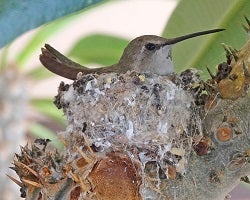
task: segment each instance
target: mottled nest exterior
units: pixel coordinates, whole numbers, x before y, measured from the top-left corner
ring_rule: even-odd
[[[222,199],[239,182],[240,178],[249,174],[250,166],[250,103],[249,99],[250,65],[250,40],[242,49],[237,51],[227,47],[227,62],[220,64],[216,75],[206,82],[200,81],[199,74],[196,70],[187,70],[179,75],[161,76],[149,74],[139,74],[133,71],[122,74],[115,73],[96,75],[91,74],[83,76],[79,73],[76,81],[69,85],[61,83],[55,102],[56,106],[64,111],[68,121],[68,125],[66,131],[59,133],[59,137],[65,145],[64,153],[52,152],[35,144],[30,147],[23,147],[20,155],[16,155],[13,168],[20,177],[20,182],[15,180],[20,185],[23,197],[30,199],[100,199],[104,200],[175,199]]]

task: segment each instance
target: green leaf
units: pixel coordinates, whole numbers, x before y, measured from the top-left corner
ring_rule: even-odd
[[[57,149],[62,150],[63,148],[63,144],[58,138],[56,134],[44,126],[40,124],[36,123],[32,123],[30,127],[29,126],[29,130],[32,134],[33,135],[37,137],[38,138],[46,139],[50,139],[51,140],[51,144],[57,148]]]
[[[78,12],[75,14],[68,15],[62,18],[60,18],[45,25],[41,27],[29,41],[28,44],[25,45],[20,52],[16,57],[16,59],[15,63],[19,66],[23,66],[25,63],[33,53],[35,53],[38,48],[42,48],[40,47],[43,46],[47,38],[51,37],[54,34],[58,32],[64,28],[68,25],[73,21],[78,18],[84,13],[84,11],[88,10],[89,9],[85,9],[82,11]]]
[[[28,44],[27,43],[16,57],[16,59],[15,63],[19,66],[23,66],[25,63],[34,52],[39,48],[44,45],[45,42],[47,38],[51,37],[53,34],[59,31],[77,17],[79,17],[79,15],[71,15],[73,16],[68,16],[61,19],[59,19],[42,27],[37,32],[29,41]]]
[[[79,63],[84,64],[95,63],[103,65],[111,65],[117,63],[124,49],[128,43],[128,41],[124,39],[117,37],[108,35],[98,34],[94,34],[83,38],[77,42],[71,51],[70,50],[69,56],[76,58]]]
[[[244,0],[201,0],[183,0],[178,5],[172,15],[163,32],[163,36],[169,38],[178,36],[193,32],[217,28],[225,28],[225,31],[192,39],[189,40],[176,45],[173,49],[173,58],[177,71],[183,70],[183,68],[195,67],[202,70],[207,66],[213,70],[216,65],[226,60],[224,51],[220,43],[225,43],[231,45],[235,48],[240,48],[247,39],[247,35],[241,26],[241,22],[244,22],[244,15],[250,13],[250,1]],[[207,71],[206,74],[208,76]]]
[[[37,67],[31,70],[27,73],[27,77],[28,76],[37,81],[46,79],[54,76],[55,75],[51,72],[45,69],[44,67],[40,66],[41,67]]]
[[[2,71],[3,70],[8,67],[7,59],[9,51],[9,45],[6,45],[6,47],[2,49],[2,53],[0,55],[0,74]]]
[[[27,31],[37,27],[45,23],[66,15],[80,10],[96,3],[101,2],[101,0],[93,0],[89,1],[85,0],[70,0],[66,1],[56,0],[51,1],[49,0],[0,0],[0,28],[1,26],[0,33],[0,48],[8,43],[18,36]]]
[[[65,125],[66,120],[63,114],[62,110],[57,109],[55,105],[53,103],[51,99],[32,99],[31,104],[34,108],[46,116],[50,117],[53,121],[54,120],[59,123]]]

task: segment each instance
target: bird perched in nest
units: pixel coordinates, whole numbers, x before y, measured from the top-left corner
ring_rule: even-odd
[[[73,61],[66,57],[51,46],[45,43],[45,48],[42,48],[42,53],[40,56],[40,61],[47,69],[56,74],[69,79],[75,80],[80,71],[83,75],[87,74],[118,73],[124,73],[129,70],[133,70],[139,73],[152,73],[160,75],[166,75],[171,74],[174,70],[174,66],[172,61],[172,57],[171,53],[173,45],[184,40],[203,35],[219,32],[225,29],[213,29],[211,30],[197,32],[174,38],[168,39],[161,37],[153,35],[144,35],[136,38],[129,43],[125,49],[119,61],[115,64],[110,66],[97,68],[88,68],[81,65]]]

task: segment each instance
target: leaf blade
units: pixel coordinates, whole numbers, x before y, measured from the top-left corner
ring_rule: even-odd
[[[164,36],[173,37],[181,33],[187,34],[186,33],[215,28],[226,28],[226,31],[209,36],[205,36],[184,42],[174,47],[173,56],[177,71],[183,70],[184,67],[196,67],[199,69],[203,70],[203,67],[207,66],[213,70],[215,65],[226,60],[224,51],[220,44],[224,42],[233,45],[237,48],[241,46],[247,38],[247,34],[245,34],[239,23],[243,21],[243,13],[250,13],[250,5],[249,1],[221,0],[222,1],[210,0],[190,0],[188,1],[181,1],[176,8],[165,28],[163,32]],[[208,77],[208,73],[206,73],[206,77]]]
[[[90,1],[74,0],[61,2],[61,0],[46,1],[34,0],[28,0],[24,1],[16,0],[9,0],[7,1],[0,1],[0,28],[1,26],[0,33],[1,37],[0,38],[0,48],[8,43],[18,36],[27,31],[37,27],[45,23],[66,15],[80,10],[89,6],[98,3],[104,0],[94,0]]]
[[[71,56],[75,58],[79,63],[84,64],[89,64],[93,63],[107,66],[107,65],[111,65],[118,62],[119,59],[124,49],[128,42],[128,41],[122,38],[114,36],[101,34],[93,34],[85,37],[81,39],[74,45],[69,54],[69,56]]]
[[[31,101],[31,105],[38,111],[46,116],[50,117],[51,119],[56,121],[63,125],[65,125],[66,120],[64,116],[62,111],[57,109],[54,104],[53,104],[51,99],[47,99],[43,98],[45,99],[32,99]]]
[[[45,139],[49,139],[51,140],[51,144],[57,148],[57,149],[62,150],[63,148],[63,143],[59,140],[58,140],[57,136],[54,132],[42,125],[34,122],[30,125],[29,130],[32,134],[33,135],[39,138]]]

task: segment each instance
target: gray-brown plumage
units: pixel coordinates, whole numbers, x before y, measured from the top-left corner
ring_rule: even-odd
[[[225,29],[212,29],[214,30],[203,31],[190,34],[182,36],[176,38],[168,39],[153,35],[146,35],[138,37],[131,41],[124,50],[124,51],[118,63],[107,67],[95,68],[91,69],[83,66],[69,59],[48,44],[45,44],[45,48],[42,48],[42,53],[40,56],[40,61],[47,69],[56,74],[69,79],[75,80],[78,73],[81,72],[84,74],[88,74],[93,73],[93,74],[110,73],[112,72],[117,73],[124,73],[130,70],[134,70],[140,73],[154,73],[160,75],[167,75],[174,72],[174,68],[172,60],[171,51],[173,45],[179,42],[184,40],[202,35],[218,32]]]

